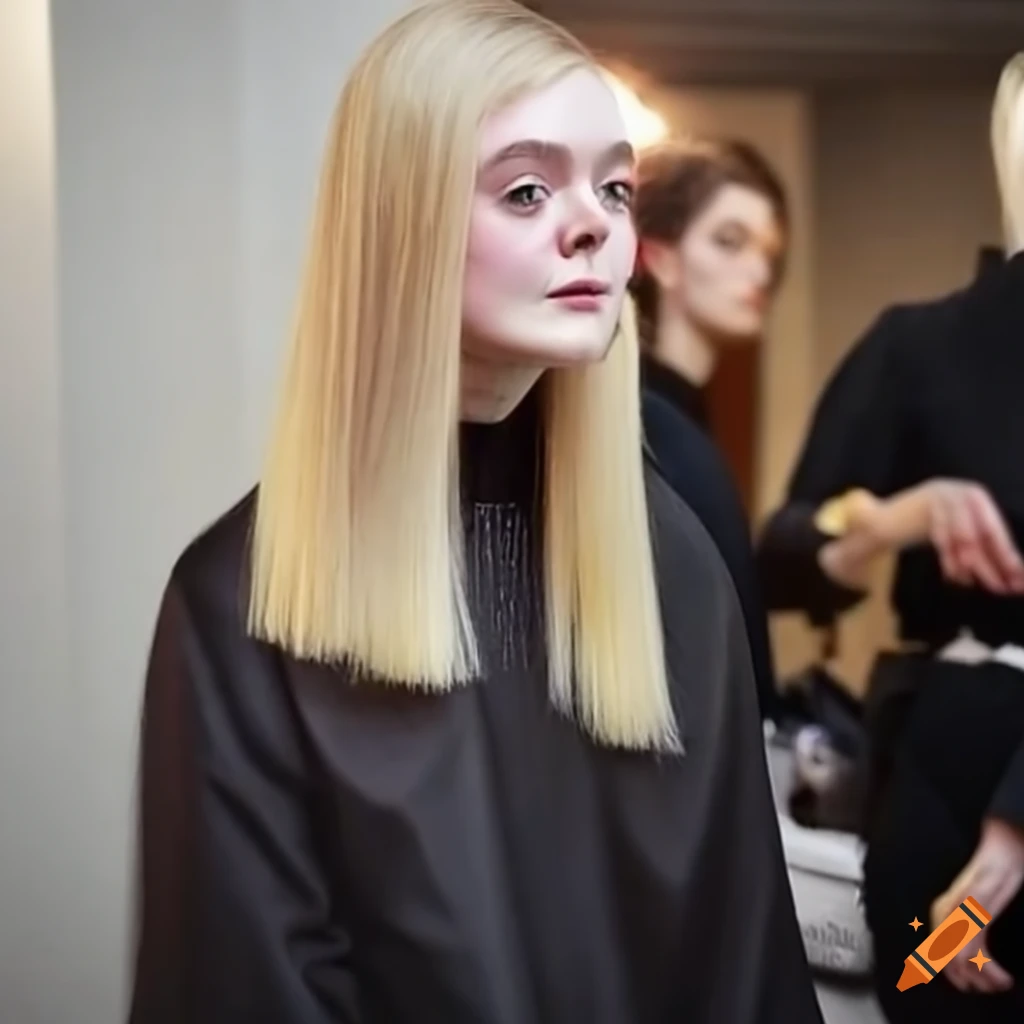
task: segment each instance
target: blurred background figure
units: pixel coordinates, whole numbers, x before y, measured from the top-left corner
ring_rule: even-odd
[[[1024,403],[1024,134],[1024,53],[1004,69],[993,108],[991,142],[1002,205],[1007,261],[996,265],[987,259],[974,283],[938,300],[888,308],[855,346],[823,392],[784,504],[768,521],[759,546],[768,603],[775,609],[801,609],[822,626],[860,602],[870,588],[872,564],[886,554],[898,559],[891,598],[899,624],[900,649],[879,659],[870,684],[868,703],[871,754],[865,873],[866,916],[876,944],[876,992],[891,1022],[1018,1021],[1024,1011],[1024,595]],[[996,919],[933,983],[900,994],[895,988],[908,947],[907,922],[930,910],[925,923],[932,927],[969,894]],[[968,961],[980,947],[993,960],[981,970]]]
[[[705,390],[716,369],[723,347],[760,341],[782,270],[788,233],[786,194],[775,172],[754,146],[738,140],[693,139],[666,143],[645,153],[639,167],[635,211],[640,247],[634,290],[642,320],[644,355],[642,367],[645,386],[662,395],[701,426],[710,427]]]
[[[705,388],[717,366],[720,347],[759,340],[780,274],[787,227],[786,195],[777,177],[755,148],[742,142],[693,139],[666,142],[647,150],[640,161],[634,211],[640,247],[633,285],[641,326],[645,429],[648,443],[678,492],[700,516],[729,566],[743,608],[763,719],[776,720],[779,709],[765,613],[760,596],[743,502],[726,460],[710,442],[710,426]]]

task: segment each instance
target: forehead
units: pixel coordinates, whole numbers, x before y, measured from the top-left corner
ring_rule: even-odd
[[[581,69],[564,76],[545,88],[521,98],[490,116],[481,128],[480,158],[484,160],[508,146],[523,139],[537,139],[580,151],[597,150],[602,151],[627,139],[626,128],[617,100],[609,87],[595,71]]]
[[[698,219],[706,224],[717,223],[726,220],[738,221],[754,229],[761,231],[777,231],[779,227],[774,207],[770,200],[760,192],[747,186],[728,182],[718,190]]]

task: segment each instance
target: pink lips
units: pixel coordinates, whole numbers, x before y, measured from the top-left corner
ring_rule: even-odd
[[[549,292],[548,298],[556,300],[576,311],[595,311],[601,308],[603,297],[609,294],[610,288],[606,283],[595,279],[580,279]]]

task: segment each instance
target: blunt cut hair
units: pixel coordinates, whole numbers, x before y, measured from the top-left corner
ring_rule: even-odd
[[[996,92],[991,121],[991,141],[1002,208],[1007,253],[1011,255],[1024,249],[1024,50],[1009,60],[1002,71]]]
[[[771,204],[781,231],[788,232],[789,222],[788,202],[783,185],[765,158],[751,144],[731,139],[694,139],[671,140],[645,151],[639,165],[634,217],[639,237],[669,244],[678,243],[723,187],[731,184],[745,187],[763,196]],[[657,313],[658,287],[653,277],[639,265],[631,286],[645,327],[652,325]],[[781,275],[781,264],[776,273]]]
[[[480,673],[478,649],[467,604],[459,491],[460,368],[463,283],[481,124],[495,111],[595,61],[570,34],[511,0],[431,0],[394,21],[363,53],[341,95],[330,130],[279,409],[257,495],[248,624],[250,633],[304,659],[346,664],[358,678],[439,693],[471,681]],[[681,745],[668,688],[643,474],[635,318],[628,300],[608,354],[601,364],[549,370],[544,381],[545,487],[544,517],[545,601],[551,701],[602,744],[678,752]]]

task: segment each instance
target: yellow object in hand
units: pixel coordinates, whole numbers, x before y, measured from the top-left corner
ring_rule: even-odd
[[[870,492],[862,488],[853,488],[842,495],[827,501],[820,507],[814,518],[814,525],[820,532],[833,537],[843,536],[851,527],[857,514],[876,499]]]

